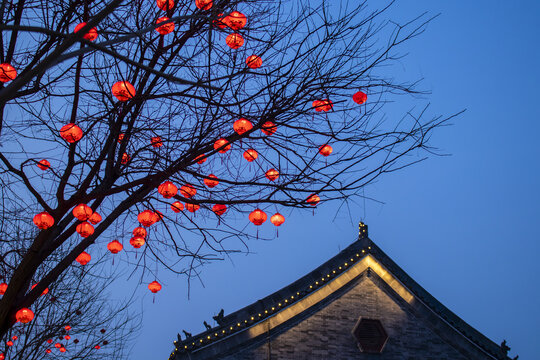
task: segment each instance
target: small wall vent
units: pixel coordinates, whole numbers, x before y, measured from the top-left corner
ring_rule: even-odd
[[[381,322],[376,319],[372,319],[360,318],[353,330],[352,333],[358,344],[360,351],[364,353],[381,353],[388,339],[388,336]]]

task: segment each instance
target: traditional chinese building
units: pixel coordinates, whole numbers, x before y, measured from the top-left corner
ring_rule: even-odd
[[[361,222],[359,239],[331,259],[300,279],[276,292],[227,316],[221,315],[215,318],[219,325],[200,334],[176,341],[171,360],[204,360],[209,359],[242,360],[327,359],[332,360],[371,359],[392,360],[415,359],[458,360],[509,359],[505,350],[473,328],[438,301],[410,277],[368,237],[367,226]]]

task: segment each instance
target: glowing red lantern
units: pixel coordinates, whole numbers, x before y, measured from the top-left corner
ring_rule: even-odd
[[[221,149],[217,152],[222,153],[226,153],[231,147],[230,143],[225,139],[223,138],[219,138],[221,139],[216,140],[214,144],[214,149],[216,150]]]
[[[70,340],[71,338],[71,336],[69,335],[67,335],[65,336],[64,337],[65,340]]]
[[[95,225],[102,221],[102,218],[100,214],[96,212],[95,212],[90,216],[91,217],[87,220],[91,223]]]
[[[124,133],[120,133],[118,136],[118,138],[117,142],[120,143],[122,142],[125,136],[125,134]]]
[[[121,164],[125,164],[124,165],[128,163],[131,158],[127,153],[123,153],[121,160]]]
[[[213,0],[195,0],[195,3],[196,7],[202,10],[209,10],[213,5]]]
[[[14,341],[18,339],[18,335],[17,337],[16,335],[12,337],[12,341],[13,339]]]
[[[162,147],[163,145],[162,139],[159,137],[152,137],[151,140],[151,145],[155,148]]]
[[[269,136],[274,134],[277,130],[277,125],[270,121],[266,121],[261,127],[261,131],[265,134]]]
[[[9,82],[16,78],[17,74],[17,72],[15,68],[9,64],[7,63],[3,63],[1,64],[0,65],[0,82],[5,83]]]
[[[319,112],[326,112],[332,109],[333,105],[331,101],[327,99],[323,99],[325,100],[317,100],[313,101],[312,105],[318,113]]]
[[[218,216],[220,216],[224,214],[227,210],[227,206],[223,204],[215,204],[212,209],[214,213]]]
[[[62,344],[58,343],[57,344],[56,342],[55,347],[58,348],[62,347]]]
[[[249,162],[251,162],[257,159],[258,155],[257,151],[253,149],[249,149],[244,152],[243,157]]]
[[[367,100],[367,94],[361,91],[359,91],[353,95],[353,101],[358,104],[364,104]]]
[[[71,326],[69,325],[67,325],[63,328],[67,331],[71,330]]]
[[[97,39],[98,35],[98,33],[96,27],[92,27],[83,37],[83,38],[89,41],[93,41]],[[86,26],[86,22],[82,22],[75,27],[74,32],[75,33],[79,31],[85,26]]]
[[[38,168],[44,171],[49,169],[51,164],[50,163],[50,162],[45,159],[43,159],[37,163]]]
[[[162,288],[161,284],[156,281],[152,281],[148,286],[148,288],[152,293],[156,294],[155,293],[159,292]]]
[[[83,132],[80,127],[73,123],[69,123],[69,124],[63,126],[60,130],[60,135],[63,139],[69,143],[74,143],[78,141],[82,138],[83,134]]]
[[[247,19],[245,15],[237,11],[232,11],[224,20],[225,24],[229,26],[231,29],[235,30],[239,30],[243,28],[247,23]]]
[[[246,63],[248,67],[252,69],[256,69],[262,66],[262,60],[259,56],[255,55],[251,55],[246,59]]]
[[[54,219],[51,215],[46,212],[41,212],[34,216],[33,221],[36,226],[40,229],[42,230],[47,229],[53,226],[54,224]]]
[[[90,223],[85,221],[77,225],[76,230],[80,235],[80,236],[85,238],[91,236],[94,232],[94,228]]]
[[[234,131],[241,135],[248,131],[252,129],[253,127],[250,121],[244,118],[240,118],[240,119],[235,121],[233,125],[233,127]]]
[[[189,184],[184,184],[180,189],[180,193],[183,197],[188,198],[190,198],[195,195],[197,191],[193,185]]]
[[[40,296],[42,296],[46,295],[49,291],[49,290],[47,287],[42,293]],[[31,289],[33,289],[39,284],[35,284],[33,285],[32,285]]]
[[[193,213],[200,209],[200,205],[198,204],[190,203],[186,203],[185,207],[189,212]]]
[[[214,25],[220,28],[220,29],[224,29],[227,25],[225,24],[225,20],[223,16],[224,14],[222,13],[218,14],[218,15],[216,20],[213,20]]]
[[[306,200],[306,202],[312,206],[316,206],[320,201],[320,197],[316,194],[310,194]]]
[[[91,255],[84,251],[75,259],[79,264],[84,266],[84,265],[88,264],[91,259]]]
[[[49,354],[53,351],[51,349],[47,349],[44,351],[48,354]],[[0,360],[3,360],[1,357]]]
[[[147,230],[142,227],[136,227],[133,231],[133,235],[136,237],[141,237],[145,238],[147,234]]]
[[[9,347],[13,346],[13,342],[10,340],[6,342],[6,345]]]
[[[114,240],[110,242],[109,242],[107,246],[107,248],[112,254],[116,254],[120,252],[123,248],[123,246],[118,240]]]
[[[17,321],[23,323],[28,323],[34,318],[34,314],[30,309],[26,308],[22,308],[18,310],[15,315]]]
[[[5,360],[5,355],[2,353],[0,353],[0,360]]]
[[[5,283],[1,283],[0,286],[0,295],[4,295],[8,287],[9,286]]]
[[[206,186],[210,188],[212,188],[218,185],[219,183],[216,176],[213,174],[209,174],[208,177],[203,180]]]
[[[148,227],[154,224],[157,220],[154,212],[150,210],[145,210],[138,214],[138,220],[143,226]]]
[[[51,344],[53,340],[52,339],[48,339],[47,342],[47,343]]]
[[[267,219],[267,214],[263,211],[260,209],[255,209],[255,210],[251,212],[249,216],[249,220],[255,225],[258,226],[263,224]]]
[[[174,31],[175,26],[174,22],[170,22],[165,24],[164,24],[156,28],[156,31],[162,35],[166,35]],[[156,24],[159,24],[166,21],[171,20],[167,17],[161,17],[156,20]]]
[[[157,5],[161,10],[165,11],[173,9],[173,8],[175,4],[174,0],[157,0]]]
[[[101,349],[100,345],[97,345],[93,347],[96,349],[97,350]]]
[[[66,348],[63,346],[61,347],[60,347],[59,351],[63,353],[66,352]]]
[[[112,93],[120,102],[124,102],[129,100],[135,96],[136,95],[136,91],[134,86],[130,83],[126,81],[120,81],[115,83],[112,87]]]
[[[145,244],[145,239],[141,237],[132,237],[130,240],[130,244],[135,248],[137,249],[141,247]]]
[[[244,39],[243,38],[240,34],[234,33],[229,35],[226,38],[226,43],[229,47],[233,49],[237,49],[241,47],[244,43]]]
[[[171,203],[171,208],[175,213],[179,213],[180,212],[184,209],[184,205],[181,202],[177,201],[172,204]]]
[[[324,156],[326,157],[330,155],[333,151],[333,149],[330,145],[326,144],[319,147],[319,153]]]
[[[75,206],[72,212],[74,217],[81,221],[85,221],[89,219],[91,216],[93,212],[91,208],[85,204],[80,204],[76,206]]]
[[[199,164],[202,164],[207,161],[207,158],[205,154],[200,154],[202,155],[198,155],[194,160]]]
[[[279,171],[278,171],[275,169],[271,169],[267,171],[265,175],[270,181],[275,181],[279,176]]]
[[[167,199],[171,198],[177,194],[178,193],[178,189],[171,181],[167,181],[158,186],[158,191],[163,197]]]

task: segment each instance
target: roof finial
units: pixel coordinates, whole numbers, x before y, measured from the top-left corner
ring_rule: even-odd
[[[369,237],[368,236],[368,226],[361,221],[359,223],[359,237],[360,239]]]

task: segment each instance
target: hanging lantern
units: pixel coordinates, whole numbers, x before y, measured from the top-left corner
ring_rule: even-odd
[[[249,149],[244,152],[243,157],[249,162],[251,162],[257,159],[258,155],[257,151],[253,149]]]
[[[267,219],[267,214],[263,211],[260,209],[255,209],[255,210],[251,212],[249,216],[249,220],[255,225],[258,226],[263,224]]]
[[[319,147],[319,153],[323,156],[327,157],[328,156],[333,152],[333,148],[330,145],[326,144]]]
[[[10,340],[6,342],[6,345],[9,347],[13,346],[13,342]]]
[[[250,121],[244,118],[240,118],[240,119],[235,121],[233,125],[233,127],[234,131],[240,135],[241,135],[248,131],[252,129],[253,127]]]
[[[8,287],[9,286],[5,283],[1,283],[0,286],[0,295],[4,295]]]
[[[154,215],[156,222],[157,222],[161,221],[164,217],[163,213],[162,213],[158,210],[157,209],[154,213]]]
[[[229,47],[233,49],[237,49],[239,48],[244,44],[244,40],[242,36],[241,35],[237,33],[235,33],[228,35],[226,38],[226,43]]]
[[[112,254],[116,254],[120,252],[123,248],[123,246],[118,240],[114,240],[110,242],[109,242],[107,246],[107,248]]]
[[[190,198],[195,195],[197,191],[193,185],[189,184],[184,184],[180,189],[180,193],[183,197],[188,198]]]
[[[184,206],[181,202],[177,201],[172,204],[171,205],[171,209],[176,213],[178,213],[184,210]]]
[[[148,289],[154,294],[158,292],[162,289],[162,287],[160,283],[156,281],[153,281],[148,285]]]
[[[94,225],[95,225],[102,221],[102,218],[100,214],[96,212],[95,212],[90,216],[91,217],[87,220]]]
[[[261,127],[261,131],[265,134],[269,136],[274,134],[277,130],[277,125],[270,121],[266,121]]]
[[[279,176],[279,171],[276,171],[278,170],[271,168],[273,169],[268,170],[265,175],[270,181],[275,181]]]
[[[53,351],[51,349],[47,349],[44,351],[48,354],[49,354]],[[3,360],[1,357],[0,360]]]
[[[205,184],[208,188],[213,188],[219,184],[219,182],[214,174],[211,174],[203,180]]]
[[[75,260],[81,264],[79,265],[83,265],[83,266],[89,263],[91,259],[91,255],[84,251],[75,259]]]
[[[222,153],[226,153],[231,148],[231,144],[225,139],[223,138],[219,138],[221,139],[216,140],[214,144],[214,149],[216,150],[221,149],[217,152]]]
[[[243,14],[237,11],[232,11],[224,20],[225,24],[234,30],[239,30],[243,28],[247,23],[247,17]]]
[[[317,100],[313,101],[312,105],[318,113],[319,112],[326,112],[332,109],[334,107],[333,106],[332,102],[328,99],[323,99],[325,100]]]
[[[96,349],[97,350],[101,349],[100,345],[97,345],[93,347]]]
[[[67,331],[71,330],[71,326],[69,325],[67,325],[63,328]]]
[[[96,27],[92,27],[83,37],[83,38],[89,41],[93,41],[97,39],[98,35],[98,33]],[[86,22],[82,22],[75,27],[74,32],[75,33],[81,30],[87,24]]]
[[[177,194],[178,192],[178,188],[170,181],[165,181],[165,182],[160,185],[159,184],[158,191],[163,197],[167,199],[171,198]]]
[[[26,308],[22,308],[18,310],[15,315],[17,321],[23,323],[28,323],[34,318],[34,314],[30,309]]]
[[[259,56],[255,55],[251,55],[246,59],[246,63],[248,67],[252,69],[256,69],[262,66],[262,60]]]
[[[120,102],[124,102],[129,100],[135,96],[136,95],[136,91],[134,86],[130,83],[126,81],[117,81],[112,87],[112,93]]]
[[[138,220],[143,226],[148,227],[154,224],[157,220],[154,212],[150,210],[145,210],[138,214]]]
[[[93,212],[91,208],[85,204],[80,204],[76,206],[75,206],[72,212],[73,216],[79,220],[84,221],[88,220],[91,216]]]
[[[137,249],[141,247],[145,244],[145,239],[141,237],[132,237],[130,240],[130,244],[135,248]]]
[[[18,335],[17,337],[16,335],[12,337],[13,342],[14,341],[18,339]]]
[[[358,104],[360,105],[365,103],[367,100],[367,94],[361,91],[357,91],[353,96],[353,101]]]
[[[320,201],[320,197],[316,194],[310,194],[306,200],[306,202],[312,206],[316,206]]]
[[[65,340],[70,340],[71,338],[71,336],[69,335],[67,335],[65,336],[64,337]]]
[[[213,3],[213,0],[195,0],[195,4],[198,9],[204,10],[208,10],[212,7]]]
[[[5,360],[5,355],[2,353],[0,353],[0,360]]]
[[[194,213],[201,208],[199,204],[190,203],[186,203],[185,207],[189,212]]]
[[[59,348],[59,351],[63,353],[66,352],[66,348],[63,346]]]
[[[162,35],[166,35],[174,31],[175,26],[174,22],[170,22],[157,27],[156,30],[157,32]],[[167,17],[161,17],[156,20],[156,24],[161,24],[159,23],[167,21],[171,20]]]
[[[3,63],[1,64],[0,65],[0,82],[5,83],[9,82],[16,78],[17,74],[17,72],[15,68],[9,64],[7,63]]]
[[[58,348],[62,347],[62,344],[58,343],[57,344],[56,342],[55,347]]]
[[[81,237],[85,238],[91,236],[94,232],[94,228],[90,223],[85,221],[77,225],[76,230],[80,235]]]
[[[38,168],[44,171],[49,169],[51,165],[50,162],[45,159],[43,159],[37,163]]]
[[[218,216],[220,216],[224,214],[227,210],[227,206],[224,204],[215,204],[212,209],[213,212]]]
[[[214,25],[221,29],[224,29],[227,25],[225,24],[225,20],[223,16],[225,14],[221,13],[219,15],[218,13],[217,19],[213,20]]]
[[[202,155],[198,155],[194,160],[199,164],[202,164],[207,161],[207,158],[205,154],[200,154]]]
[[[34,216],[33,221],[36,226],[40,229],[42,230],[47,229],[53,226],[54,224],[54,219],[49,213],[45,212],[41,212]]]
[[[173,9],[175,4],[174,0],[157,0],[157,5],[161,10],[165,11]]]
[[[136,227],[133,231],[133,235],[136,237],[141,237],[145,238],[147,234],[147,230],[142,227]]]
[[[130,157],[127,153],[123,153],[121,160],[121,164],[125,164],[124,165],[128,163],[131,158]]]
[[[118,136],[118,138],[117,142],[120,143],[122,142],[125,136],[125,134],[124,133],[120,133]]]
[[[154,148],[158,148],[163,146],[163,143],[161,138],[159,137],[152,137],[151,140],[151,144]]]
[[[49,290],[47,287],[41,294],[40,296],[42,296],[46,295],[49,291]],[[35,284],[33,285],[32,285],[31,289],[33,289],[39,284]]]
[[[80,127],[73,123],[69,123],[69,124],[63,126],[60,130],[60,135],[63,139],[69,143],[74,143],[78,141],[82,138],[83,134],[83,132]]]

